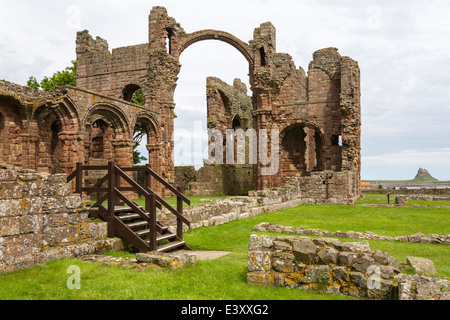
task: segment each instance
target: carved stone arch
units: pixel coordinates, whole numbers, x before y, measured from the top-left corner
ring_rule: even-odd
[[[121,165],[132,165],[132,155],[133,143],[131,130],[128,120],[122,110],[110,104],[104,102],[95,104],[89,109],[86,117],[83,122],[85,130],[84,141],[84,146],[86,157],[85,162],[92,164],[105,164],[109,161],[115,161]]]
[[[195,32],[187,35],[185,39],[181,45],[180,53],[182,53],[186,48],[195,43],[200,41],[207,40],[217,40],[225,42],[229,44],[238,50],[246,59],[248,61],[251,68],[254,64],[254,60],[250,49],[247,43],[244,42],[231,34],[226,32],[208,29]]]
[[[95,104],[88,110],[87,115],[83,122],[84,126],[94,123],[92,120],[94,116],[98,120],[100,116],[108,120],[112,127],[114,131],[116,139],[130,139],[132,136],[132,130],[129,122],[126,116],[123,111],[119,108],[111,104],[102,102]]]
[[[123,88],[121,98],[122,99],[128,102],[131,102],[134,94],[137,90],[142,90],[143,94],[143,105],[145,105],[145,101],[144,86],[134,82],[128,84]]]

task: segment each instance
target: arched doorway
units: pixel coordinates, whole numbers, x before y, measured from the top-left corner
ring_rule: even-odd
[[[312,171],[319,171],[323,170],[323,134],[319,127],[311,123],[305,123],[295,123],[288,126],[281,132],[280,137],[281,142],[280,147],[280,171],[282,175],[282,180],[285,181],[290,177],[297,177],[302,176]]]

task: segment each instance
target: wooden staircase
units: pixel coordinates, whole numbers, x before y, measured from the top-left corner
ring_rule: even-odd
[[[75,192],[80,194],[84,192],[89,193],[97,192],[97,201],[90,210],[90,216],[100,218],[108,222],[108,236],[113,237],[117,236],[125,238],[141,252],[157,251],[162,252],[168,252],[182,249],[190,250],[189,246],[183,240],[183,223],[190,227],[190,223],[183,215],[183,202],[190,205],[190,201],[183,194],[154,172],[149,165],[129,168],[121,168],[111,162],[106,166],[86,166],[81,163],[77,164],[77,168],[68,178],[68,182],[76,178],[75,185]],[[151,185],[152,178],[163,184],[165,188],[173,192],[177,198],[177,208],[174,208],[152,190]],[[177,218],[176,233],[170,232],[168,227],[156,220],[156,208],[160,209],[164,206]],[[83,172],[90,170],[105,170],[109,172],[93,186],[83,186]],[[125,196],[121,191],[134,191],[145,197],[145,208]],[[144,171],[146,176],[145,186],[141,186],[124,172]],[[121,178],[128,185],[121,187]],[[106,200],[108,206],[103,206]],[[108,187],[102,187],[106,183]]]

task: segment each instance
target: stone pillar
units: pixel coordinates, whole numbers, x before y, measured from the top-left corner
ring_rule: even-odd
[[[126,139],[120,140],[116,139],[111,141],[111,143],[114,148],[114,162],[120,167],[133,167],[133,149],[136,144],[136,140],[130,140]],[[133,200],[139,199],[137,193],[130,191],[124,191],[123,194],[129,198]],[[131,186],[123,180],[122,178],[120,185],[123,187]],[[125,172],[132,178],[133,178],[133,172]]]
[[[310,172],[313,171],[316,166],[316,156],[315,135],[315,130],[311,128],[305,126],[304,131],[306,135],[305,140],[306,144],[305,157],[305,168],[306,172]]]
[[[22,141],[22,145],[14,145],[15,148],[21,148],[21,155],[22,153],[21,160],[18,154],[11,149],[11,153],[12,159],[17,159],[17,161],[13,161],[10,164],[23,167],[25,169],[33,169],[37,170],[39,162],[39,136],[36,134],[32,134],[24,133],[20,135]]]
[[[61,169],[64,173],[68,174],[72,173],[75,169],[77,162],[83,162],[85,158],[84,150],[83,145],[83,139],[82,135],[78,133],[65,131],[58,134],[60,140],[62,145],[62,149],[61,154],[59,161],[61,162]]]

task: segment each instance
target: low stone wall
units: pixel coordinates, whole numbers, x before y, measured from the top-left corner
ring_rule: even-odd
[[[363,190],[362,193],[365,194],[389,194],[387,193],[393,194],[416,195],[450,195],[450,188],[419,188],[417,189],[385,189]]]
[[[31,170],[22,170],[11,167],[4,167],[0,172],[0,272],[32,267],[37,264],[48,261],[51,257],[56,258],[59,252],[61,257],[67,257],[67,252],[86,251],[95,251],[95,244],[91,249],[83,248],[79,249],[67,247],[106,236],[106,225],[102,223],[89,222],[87,209],[82,205],[80,195],[71,194],[71,185],[66,182],[66,174],[53,175],[46,173],[41,173]],[[53,250],[63,245],[67,248],[63,250]],[[98,245],[109,247],[108,243]]]
[[[450,299],[450,281],[437,278],[423,277],[400,274],[401,266],[397,260],[385,252],[371,250],[368,242],[355,242],[343,243],[336,239],[325,238],[293,237],[279,237],[264,235],[251,235],[249,241],[247,282],[251,284],[295,288],[307,290],[316,290],[327,293],[345,295],[366,299],[380,300],[389,299],[415,300],[420,299]]]
[[[396,237],[380,235],[369,231],[362,232],[348,231],[344,232],[340,231],[332,232],[326,230],[302,228],[297,228],[264,222],[254,227],[253,231],[264,232],[275,232],[292,234],[318,236],[346,238],[354,239],[375,240],[394,241],[418,243],[428,243],[450,245],[450,235],[442,235],[432,234],[426,235],[419,232],[413,235],[395,236]]]
[[[359,197],[357,189],[354,188],[354,172],[317,172],[305,177],[292,178],[287,182],[285,186],[269,189],[257,191],[250,191],[248,196],[236,196],[214,201],[198,207],[184,207],[183,213],[191,223],[191,229],[206,226],[218,225],[235,220],[246,218],[297,206],[304,204],[353,204],[355,200]],[[176,226],[176,219],[167,209],[157,210],[157,218],[165,225],[173,227]],[[349,192],[347,193],[343,191],[337,192],[340,187]],[[189,230],[185,225],[185,231]]]

